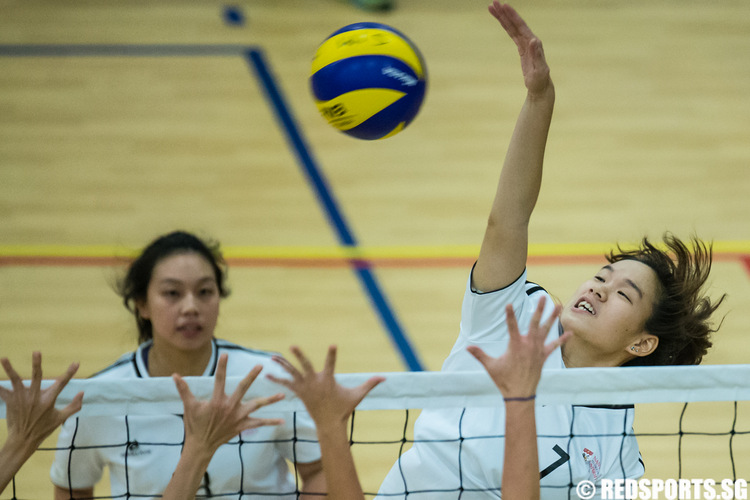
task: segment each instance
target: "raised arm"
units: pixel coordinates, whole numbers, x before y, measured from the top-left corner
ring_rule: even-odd
[[[208,401],[199,401],[194,397],[185,381],[177,373],[173,377],[184,406],[185,441],[180,459],[173,475],[162,497],[163,500],[190,500],[194,498],[213,455],[220,445],[224,444],[244,430],[270,425],[279,425],[283,421],[276,419],[261,419],[250,417],[251,413],[260,408],[278,401],[283,398],[283,394],[254,399],[246,403],[241,402],[243,397],[262,369],[261,365],[255,366],[239,384],[231,396],[225,394],[227,355],[223,354],[219,359],[216,372],[212,398]]]
[[[357,388],[346,388],[338,384],[334,378],[336,355],[336,346],[331,346],[328,351],[323,371],[316,373],[311,363],[299,348],[293,346],[291,350],[300,363],[301,371],[286,359],[279,357],[273,358],[291,375],[291,379],[281,379],[268,374],[269,379],[290,389],[303,401],[310,415],[316,424],[327,488],[327,500],[359,500],[365,498],[356,470],[347,434],[347,422],[353,411],[370,390],[383,381],[383,377],[373,377]]]
[[[567,332],[545,346],[545,340],[560,311],[559,305],[544,324],[540,324],[545,301],[541,299],[533,316],[526,336],[520,334],[512,306],[506,306],[509,340],[508,349],[502,356],[495,358],[488,355],[479,347],[471,346],[467,348],[483,365],[501,392],[504,399],[506,411],[505,436],[505,456],[501,486],[503,500],[536,500],[540,498],[539,471],[535,417],[535,395],[544,362],[552,351],[564,343],[571,335]]]
[[[54,408],[57,397],[79,368],[77,364],[71,364],[64,375],[59,376],[49,388],[41,390],[42,374],[41,353],[35,351],[32,356],[32,378],[29,388],[24,385],[22,380],[7,358],[2,358],[0,362],[12,384],[13,391],[0,386],[0,397],[6,403],[7,438],[0,452],[0,493],[4,490],[15,474],[47,437],[70,416],[80,410],[84,393],[78,393],[70,404],[61,410]]]
[[[480,291],[494,291],[511,283],[520,276],[525,267],[528,249],[528,225],[537,200],[541,184],[544,153],[554,105],[555,93],[541,43],[514,9],[508,5],[494,1],[489,7],[490,13],[497,19],[516,45],[521,59],[521,65],[527,96],[517,121],[506,155],[477,263],[473,275],[473,286]]]

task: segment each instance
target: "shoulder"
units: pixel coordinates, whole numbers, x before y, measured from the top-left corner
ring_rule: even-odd
[[[244,375],[254,366],[259,364],[265,367],[272,367],[276,368],[277,364],[271,359],[275,356],[282,356],[278,352],[253,349],[221,339],[215,339],[216,351],[216,359],[222,354],[228,354],[228,360],[227,371],[228,375]]]
[[[549,293],[540,285],[532,281],[524,280],[524,290],[527,296],[531,297],[533,296],[536,298],[541,298],[542,295],[549,295]]]
[[[273,351],[269,351],[253,349],[221,339],[215,339],[216,346],[219,353],[226,353],[230,357],[246,357],[251,358],[255,357],[260,358],[269,359],[274,356],[279,356],[280,353]]]

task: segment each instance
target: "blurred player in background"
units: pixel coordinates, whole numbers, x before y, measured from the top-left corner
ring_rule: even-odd
[[[118,289],[127,308],[133,313],[138,327],[140,344],[135,352],[126,354],[109,367],[95,375],[95,379],[127,379],[178,376],[210,376],[215,375],[220,357],[227,354],[227,375],[245,376],[249,368],[260,364],[267,370],[281,371],[271,360],[272,353],[251,350],[214,337],[221,299],[229,294],[226,284],[225,265],[217,244],[207,243],[190,233],[177,231],[160,237],[147,246],[131,264]],[[109,468],[112,497],[137,495],[149,498],[157,497],[164,491],[180,457],[180,446],[168,445],[182,442],[185,433],[181,415],[75,417],[65,423],[60,434],[56,456],[51,472],[57,499],[92,497],[105,467]],[[244,436],[242,443],[220,447],[213,456],[203,476],[198,493],[202,495],[253,493],[256,498],[297,498],[297,484],[289,469],[289,461],[296,461],[296,468],[302,479],[302,492],[326,493],[314,426],[308,416],[300,415],[282,425],[261,427]]]

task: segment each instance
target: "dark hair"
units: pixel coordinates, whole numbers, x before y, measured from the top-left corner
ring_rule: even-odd
[[[660,340],[655,351],[647,356],[634,358],[623,366],[670,365],[698,365],[712,344],[710,337],[718,328],[712,329],[709,319],[724,300],[726,293],[714,302],[704,293],[703,288],[710,273],[713,248],[695,237],[691,238],[691,248],[669,232],[663,235],[664,249],[657,248],[647,238],[643,239],[639,248],[632,250],[622,250],[619,246],[606,257],[610,263],[628,259],[636,260],[650,267],[656,274],[659,284],[653,311],[645,326],[646,330]]]
[[[230,292],[226,285],[227,266],[220,251],[218,243],[210,240],[205,241],[194,235],[183,231],[176,231],[159,237],[142,250],[140,254],[130,265],[124,277],[118,281],[115,287],[118,294],[122,297],[123,303],[128,310],[134,314],[139,332],[139,344],[151,339],[153,335],[151,321],[141,317],[138,310],[137,303],[146,300],[148,288],[154,269],[159,262],[166,258],[176,254],[187,253],[194,253],[206,259],[213,268],[220,298],[227,297]]]

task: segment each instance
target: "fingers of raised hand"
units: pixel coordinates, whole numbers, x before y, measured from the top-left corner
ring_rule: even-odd
[[[492,358],[483,351],[480,347],[471,345],[467,347],[467,351],[479,361],[483,366],[488,367],[489,363],[491,362]]]
[[[302,376],[296,368],[288,360],[281,356],[273,356],[272,360],[278,364],[288,373],[295,379],[299,379]],[[267,375],[268,378],[273,380],[277,382],[281,380],[271,375]]]
[[[335,345],[331,345],[328,349],[325,362],[325,372],[332,374],[335,372],[335,368],[337,353],[337,348]]]
[[[184,406],[187,407],[191,403],[195,401],[195,399],[188,385],[182,377],[178,374],[173,374],[172,378],[175,383],[176,387]]]
[[[32,353],[32,371],[31,388],[32,394],[38,394],[40,390],[41,383],[43,375],[42,368],[42,362],[41,353],[37,351]]]
[[[264,426],[275,426],[282,425],[285,421],[282,419],[260,419],[251,417],[247,417],[246,424],[242,430],[251,429]]]
[[[257,378],[263,368],[262,365],[256,365],[240,382],[237,386],[231,397],[231,401],[233,404],[242,400],[247,391]]]
[[[260,408],[273,404],[285,398],[285,395],[282,393],[278,393],[272,396],[253,398],[246,406],[247,415],[255,411]]]
[[[314,368],[312,364],[299,347],[293,345],[290,349],[300,363],[302,369],[305,374],[311,374],[315,372]]]
[[[374,387],[385,381],[385,377],[379,376],[373,376],[361,385],[357,387],[356,391],[358,394],[358,400],[355,404],[359,404]]]
[[[545,337],[551,329],[556,320],[558,319],[561,311],[561,306],[557,303],[553,311],[549,316],[541,327],[541,334]]]
[[[507,304],[505,309],[506,313],[506,321],[511,341],[516,341],[521,336],[517,321],[513,307],[511,304]]]
[[[70,416],[78,412],[82,407],[84,392],[79,392],[69,404],[59,412],[61,422],[62,421],[67,420]]]
[[[572,331],[566,331],[559,337],[555,339],[548,343],[545,347],[545,357],[547,356],[557,348],[561,346],[570,339],[572,335]]]
[[[546,297],[542,296],[538,302],[535,310],[532,316],[530,327],[530,331],[537,330],[539,326],[546,302]]]
[[[214,383],[213,398],[223,398],[225,395],[225,390],[224,392],[226,377],[226,373],[228,358],[228,354],[222,354],[219,358],[214,378]]]
[[[60,393],[72,378],[77,371],[79,367],[79,363],[72,363],[64,374],[56,378],[54,383],[48,390],[52,395],[54,400],[58,397]]]
[[[294,380],[282,378],[277,377],[271,374],[267,374],[266,377],[269,380],[284,387],[285,387],[293,392],[297,393],[297,386]]]
[[[21,378],[15,370],[7,358],[3,358],[0,361],[8,377],[12,384],[14,391],[18,391],[24,388]]]

